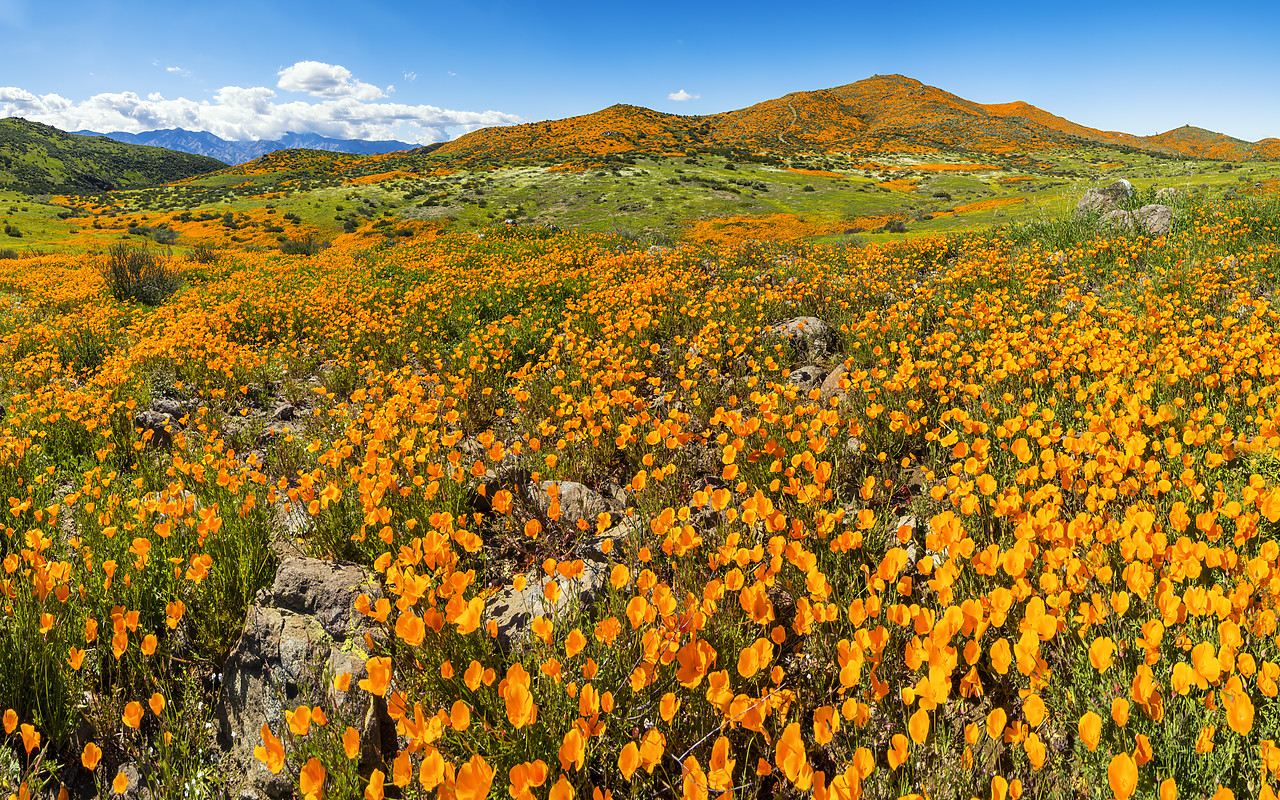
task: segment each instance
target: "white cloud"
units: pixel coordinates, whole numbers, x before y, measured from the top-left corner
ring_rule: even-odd
[[[165,68],[166,72],[179,75],[183,77],[188,77],[191,73],[187,70],[177,66],[169,66]]]
[[[680,91],[674,92],[668,94],[667,99],[673,101],[682,102],[701,98],[699,94],[691,94],[682,89]]]
[[[280,71],[277,87],[286,91],[305,92],[317,97],[331,98],[352,97],[361,100],[372,100],[384,96],[384,91],[375,86],[353,79],[351,72],[343,66],[314,61],[301,61]]]
[[[415,81],[418,76],[416,72],[411,71],[403,72],[403,76],[407,81],[411,82]]]
[[[143,97],[134,92],[100,93],[78,103],[56,94],[37,95],[20,87],[0,87],[0,117],[19,116],[67,130],[140,132],[170,128],[205,131],[230,140],[277,139],[287,132],[310,133],[341,139],[394,139],[422,145],[447,140],[479,128],[522,122],[518,116],[493,110],[470,111],[388,102],[369,102],[361,91],[325,99],[281,102],[272,88],[226,86],[216,91],[212,100],[166,99],[156,92]]]

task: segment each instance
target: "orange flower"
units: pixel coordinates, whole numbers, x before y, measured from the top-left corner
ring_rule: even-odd
[[[421,646],[425,637],[425,626],[422,619],[416,615],[409,609],[397,616],[395,631],[398,638],[412,646]]]
[[[16,713],[12,708],[5,711],[3,718],[4,727],[6,735],[12,734],[18,725],[18,717]]]
[[[152,695],[148,702],[149,707],[157,717],[161,715],[166,705],[165,699],[163,695],[157,692]]]
[[[450,711],[450,724],[455,730],[462,731],[466,730],[469,726],[470,722],[470,709],[468,705],[461,700],[457,700],[452,705]]]
[[[378,696],[385,696],[391,677],[391,657],[375,656],[367,659],[366,666],[369,677],[359,681],[359,688]]]
[[[558,780],[551,789],[547,800],[574,800],[576,793],[572,787],[568,782],[566,776],[562,774]]]
[[[29,754],[40,746],[41,734],[32,725],[23,723],[20,728],[21,736],[26,753]]]
[[[1223,689],[1223,701],[1228,723],[1232,730],[1241,735],[1246,735],[1250,733],[1253,727],[1254,717],[1254,707],[1248,693],[1244,690],[1239,677],[1233,675]]]
[[[299,787],[306,800],[320,800],[324,795],[324,785],[326,777],[325,768],[317,758],[311,757],[302,769],[299,775]]]
[[[1115,643],[1108,637],[1101,637],[1093,640],[1089,648],[1089,659],[1092,666],[1100,673],[1104,673],[1111,667],[1115,649]]]
[[[910,718],[908,728],[911,738],[916,744],[923,744],[928,735],[930,727],[930,721],[928,713],[921,707]]]
[[[309,732],[312,719],[312,715],[310,707],[304,705],[297,707],[294,711],[285,713],[285,718],[292,733],[296,736],[306,736]]]
[[[1108,784],[1116,800],[1126,800],[1133,795],[1137,784],[1138,768],[1133,758],[1128,753],[1121,753],[1114,756],[1111,760],[1108,767]]]
[[[812,769],[808,763],[807,751],[802,740],[800,724],[792,721],[785,729],[776,746],[775,764],[799,791],[805,791],[811,779]]]
[[[1001,738],[1007,724],[1007,715],[1004,709],[1000,707],[996,707],[987,715],[986,722],[986,730],[989,737],[995,741]]]
[[[102,751],[94,742],[87,742],[82,751],[81,762],[86,769],[91,771],[95,770],[102,756]]]
[[[573,727],[566,733],[558,752],[558,756],[562,769],[567,771],[572,767],[577,770],[581,770],[584,764],[585,754],[585,742],[579,728]]]
[[[582,651],[586,643],[586,638],[579,628],[575,628],[565,637],[565,650],[566,654],[570,659]]]
[[[454,790],[457,800],[484,800],[488,795],[493,780],[494,772],[482,756],[476,754],[465,764],[460,767],[457,773]]]
[[[359,755],[360,747],[360,737],[358,732],[353,727],[348,726],[344,732],[342,740],[345,755],[349,759],[354,759]]]
[[[264,723],[259,731],[264,745],[255,747],[254,752],[255,758],[264,764],[274,774],[279,774],[284,764],[284,751],[282,741],[273,735],[268,725]]]
[[[128,788],[130,780],[122,768],[117,774],[112,783],[112,788],[115,793],[122,796]]]
[[[1116,724],[1121,727],[1125,727],[1128,721],[1130,712],[1130,705],[1129,701],[1123,698],[1114,698],[1111,707],[1111,715]]]
[[[384,800],[384,792],[385,774],[379,769],[375,768],[370,776],[364,792],[364,796],[365,800]]]
[[[906,761],[908,754],[908,742],[906,736],[899,734],[895,734],[891,740],[891,746],[887,755],[888,762],[892,770],[896,770],[900,766]]]
[[[1100,738],[1102,719],[1098,714],[1091,711],[1086,713],[1079,719],[1078,730],[1080,738],[1085,744],[1088,750],[1092,752],[1097,748]]]
[[[1040,696],[1036,694],[1032,694],[1025,699],[1023,703],[1023,714],[1028,724],[1033,728],[1039,727],[1046,717],[1048,713],[1047,708]]]
[[[618,762],[618,767],[624,778],[629,781],[640,765],[640,759],[639,750],[635,742],[633,741],[627,743],[622,749],[619,755]]]
[[[128,727],[136,729],[139,728],[141,719],[143,714],[143,709],[140,703],[134,701],[127,704],[122,716],[123,723]]]

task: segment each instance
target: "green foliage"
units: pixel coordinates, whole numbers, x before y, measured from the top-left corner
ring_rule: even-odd
[[[112,245],[109,249],[103,275],[114,298],[120,301],[131,300],[148,305],[156,305],[175,292],[181,285],[181,280],[167,257],[159,256],[145,245],[137,246],[121,242]]]
[[[89,192],[138,187],[180,180],[224,168],[225,164],[212,158],[151,147],[125,144],[104,138],[70,134],[52,127],[18,118],[0,119],[0,186],[25,190],[32,193]]]
[[[315,255],[327,246],[327,243],[310,234],[298,239],[287,239],[279,245],[282,253],[293,255]]]

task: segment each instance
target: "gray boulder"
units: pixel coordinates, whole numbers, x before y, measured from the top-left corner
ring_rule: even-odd
[[[1137,225],[1149,235],[1154,237],[1167,236],[1171,230],[1173,219],[1173,211],[1169,206],[1157,204],[1149,204],[1141,207],[1134,214]]]
[[[826,375],[825,371],[815,365],[805,365],[792,370],[787,380],[788,385],[796,386],[800,390],[806,393],[821,385]]]
[[[154,447],[169,447],[172,443],[173,434],[180,429],[177,419],[169,413],[149,409],[140,412],[134,416],[134,426],[145,431],[151,431],[150,445]]]
[[[832,398],[837,398],[842,406],[848,395],[848,390],[840,385],[847,378],[848,368],[842,364],[826,376],[821,385],[820,401],[825,408]]]
[[[288,558],[281,563],[270,591],[262,590],[246,616],[245,628],[224,665],[223,683],[215,711],[220,745],[228,752],[222,767],[242,800],[292,797],[294,786],[287,769],[274,775],[254,755],[254,747],[262,744],[260,730],[265,722],[277,737],[284,733],[284,714],[300,705],[321,705],[332,720],[347,719],[361,732],[362,763],[371,765],[395,750],[395,731],[386,709],[385,701],[358,688],[358,681],[367,677],[364,634],[381,635],[372,622],[354,610],[354,601],[362,592],[375,601],[383,596],[375,576],[357,565],[309,558]],[[346,671],[352,676],[349,692],[338,694],[327,680]]]
[[[599,514],[611,511],[611,504],[598,493],[582,484],[569,481],[545,481],[540,483],[530,483],[525,490],[529,500],[539,513],[545,516],[549,513],[552,501],[551,493],[557,493],[560,505],[559,523],[568,526],[576,526],[578,520],[585,520],[593,531]]]
[[[497,644],[506,651],[528,639],[534,617],[542,617],[552,620],[565,616],[573,606],[591,607],[606,587],[611,566],[598,549],[595,553],[584,553],[582,574],[574,577],[566,577],[558,572],[548,577],[539,566],[525,574],[527,584],[520,591],[509,585],[496,592],[486,603],[483,618],[485,626],[492,620],[497,624]],[[553,582],[558,584],[558,595],[554,601],[548,598],[547,586]]]
[[[1103,214],[1098,220],[1100,227],[1118,229],[1129,231],[1133,230],[1135,223],[1133,214],[1129,212],[1119,209],[1114,209]]]
[[[1088,189],[1077,203],[1076,214],[1100,214],[1115,208],[1118,204],[1132,199],[1135,193],[1134,188],[1130,182],[1124,179],[1120,179],[1100,189]]]
[[[791,344],[798,352],[815,353],[825,352],[830,346],[832,335],[829,326],[821,319],[809,316],[804,316],[788,319],[773,325],[765,332],[764,339],[775,339],[780,338]]]

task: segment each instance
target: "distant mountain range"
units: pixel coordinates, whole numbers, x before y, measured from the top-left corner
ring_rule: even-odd
[[[313,134],[287,133],[278,140],[230,141],[209,133],[182,129],[166,129],[139,133],[113,132],[105,133],[83,130],[72,132],[79,135],[104,137],[118,142],[158,147],[211,157],[229,164],[242,164],[274,151],[288,149],[309,149],[363,155],[381,154],[414,148],[418,145],[391,140],[379,141],[333,139]]]
[[[225,164],[219,160],[190,153],[174,152],[99,138],[70,134],[53,127],[19,118],[0,119],[0,188],[12,188],[36,194],[95,192],[144,187],[183,179],[225,168]]]

